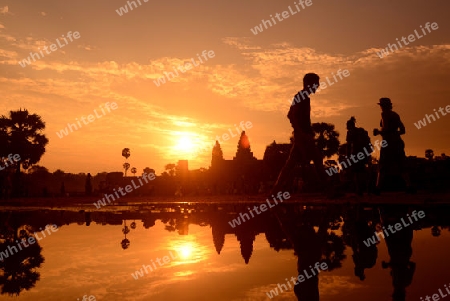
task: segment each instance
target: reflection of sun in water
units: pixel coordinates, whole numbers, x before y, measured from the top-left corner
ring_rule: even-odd
[[[185,244],[180,246],[178,250],[177,249],[179,256],[183,259],[191,259],[194,249],[194,248],[191,243],[187,243]]]
[[[196,242],[190,239],[188,240],[176,241],[172,243],[172,247],[176,252],[177,260],[178,264],[191,264],[199,262],[206,259],[208,257],[208,253],[206,248],[200,245]]]

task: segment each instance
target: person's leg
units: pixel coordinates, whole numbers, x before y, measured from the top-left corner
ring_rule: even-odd
[[[287,181],[291,178],[292,180],[292,174],[297,163],[299,159],[300,153],[300,143],[299,139],[294,138],[294,142],[291,148],[289,156],[284,166],[280,172],[278,176],[277,180],[274,186],[271,191],[271,194],[276,193],[280,191],[284,191],[287,185]]]

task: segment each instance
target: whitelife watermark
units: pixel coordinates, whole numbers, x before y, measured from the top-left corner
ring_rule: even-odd
[[[336,73],[338,73],[335,75],[333,71],[332,73],[332,77],[334,81],[330,81],[328,75],[325,79],[327,80],[319,83],[319,86],[315,84],[314,83],[312,87],[310,87],[309,92],[305,90],[299,91],[291,102],[291,99],[287,101],[292,105],[290,106],[297,104],[295,103],[299,103],[306,98],[309,98],[309,94],[313,94],[312,88],[318,89],[315,92],[317,93],[321,91],[327,89],[325,88],[330,87],[339,81],[336,77],[337,75],[341,81],[342,80],[347,77],[351,75],[350,74],[349,70],[345,69],[343,70],[339,69]]]
[[[231,221],[228,222],[231,227],[234,228],[238,225],[241,225],[241,220],[242,218],[242,223],[246,221],[244,217],[246,217],[248,221],[249,219],[250,221],[250,216],[246,213],[241,212],[238,217],[236,220],[236,218]],[[280,202],[284,202],[282,201],[290,198],[290,196],[289,192],[282,192],[280,190],[277,194],[277,197]],[[261,212],[258,211],[258,206],[254,205],[253,209],[257,215],[261,214],[263,212],[267,211],[268,208],[267,208],[266,204],[261,204],[260,203],[259,208]],[[272,198],[275,204],[273,206],[270,202],[268,198],[266,199],[267,205],[271,208],[272,208],[279,204],[273,194]],[[255,216],[250,208],[247,208],[252,218],[256,217]]]
[[[9,157],[5,157],[1,158],[0,163],[0,170],[3,170],[9,166],[14,164],[21,160],[20,155],[18,154],[14,154],[14,155],[10,153],[8,156]],[[9,164],[8,165],[8,160],[11,163]],[[2,166],[3,165],[5,166]]]
[[[423,36],[418,33],[417,30],[414,30],[414,34],[410,34],[406,39],[406,37],[402,36],[401,40],[405,46],[406,46],[415,41],[417,36],[417,40],[427,35],[427,33],[422,26],[421,24],[420,26],[421,30],[424,35]],[[376,53],[380,59],[381,58],[388,56],[390,54],[389,49],[392,54],[395,51],[399,50],[399,49],[395,43],[393,44],[388,43],[387,47],[385,49],[381,49],[381,51],[376,51]],[[425,25],[426,30],[427,28],[428,33],[431,33],[430,27],[432,30],[436,30],[439,28],[437,23],[435,22],[432,23],[428,22]],[[397,43],[401,49],[402,47],[403,49],[402,43],[400,42],[398,38],[396,38]],[[405,40],[408,39],[409,43]]]
[[[392,234],[396,233],[398,231],[402,230],[402,224],[403,224],[404,228],[410,225],[415,221],[418,221],[417,215],[420,219],[425,217],[425,212],[423,211],[416,212],[416,210],[414,210],[411,214],[414,219],[414,221],[413,221],[409,215],[408,213],[407,215],[408,219],[410,222],[410,224],[406,223],[402,217],[401,220],[402,223],[396,223],[394,226],[390,225],[387,227],[391,233]],[[385,229],[387,228],[383,226],[383,231],[379,232],[375,231],[373,236],[362,242],[368,247],[372,246],[370,245],[375,245],[376,243],[381,241],[380,236],[381,235],[383,239],[384,239],[389,236],[389,232]]]
[[[266,292],[267,296],[271,299],[278,295],[278,288],[280,291],[280,295],[283,291],[282,286],[284,286],[284,291],[288,291],[288,289],[286,285],[287,284],[289,286],[289,289],[293,289],[290,283],[291,280],[294,285],[296,285],[304,281],[307,279],[309,279],[317,275],[322,271],[324,271],[328,269],[327,263],[323,262],[319,264],[319,262],[316,262],[313,268],[311,265],[309,267],[311,271],[312,275],[308,275],[307,270],[303,270],[303,274],[300,274],[296,277],[291,277],[289,282],[288,278],[285,278],[286,284],[279,284],[278,283],[278,287],[273,290],[270,290],[270,292]],[[317,274],[316,274],[315,270],[317,270]],[[319,270],[319,266],[320,264],[320,268]],[[305,276],[302,275],[304,274]]]
[[[450,295],[450,291],[449,286],[448,288],[446,284],[444,284],[445,290],[446,290],[448,294],[444,294],[441,289],[440,287],[438,290],[439,294],[436,293],[431,296],[431,297],[427,295],[425,298],[426,301],[431,301],[431,298],[434,301],[438,301],[442,298],[440,297],[444,298],[448,296],[449,293]],[[421,296],[420,299],[422,301],[424,300]]]
[[[75,130],[73,129],[77,130],[83,126],[80,122],[81,121],[77,118],[76,117],[76,121],[78,125],[78,126],[74,123],[67,123],[67,127],[66,127],[58,132],[56,132],[56,134],[60,139],[69,134],[69,129],[71,133]],[[103,115],[99,115],[96,108],[95,110],[94,108],[95,117],[94,114],[90,114],[85,118],[84,114],[81,118],[80,118],[84,125],[94,122],[96,118],[100,118],[106,115],[106,113],[103,107],[103,105],[100,105],[101,113],[102,111]],[[111,104],[109,102],[105,103],[105,108],[108,113],[112,110],[116,110],[118,107],[117,103],[113,102]]]
[[[312,4],[312,0],[308,0],[304,1],[303,0],[299,0],[297,5],[297,2],[293,2],[295,6],[297,10],[298,11],[292,10],[291,6],[288,6],[289,11],[284,11],[280,14],[281,13],[276,13],[275,16],[278,20],[280,22],[296,14],[301,11],[306,9],[306,7],[310,7],[313,3]],[[264,29],[263,26],[267,29],[268,29],[267,24],[271,27],[277,24],[273,16],[274,15],[270,15],[272,22],[270,20],[266,20],[262,19],[260,24],[259,25],[252,28],[249,30],[255,35],[259,34],[257,33],[262,33]],[[302,8],[301,10],[299,6],[299,4]],[[280,17],[281,14],[281,19]],[[273,25],[272,24],[273,21]]]
[[[142,5],[141,0],[136,0],[136,1],[131,1],[127,1],[127,5],[123,6],[116,10],[116,11],[119,16],[123,16],[121,15],[128,13],[128,8],[129,7],[131,11],[135,8],[138,8],[138,4],[137,6],[136,2],[137,1],[139,4],[140,7]],[[149,0],[142,0],[145,3],[149,2]],[[134,6],[134,8],[133,8],[131,4],[135,5]],[[126,6],[128,5],[128,7]]]
[[[170,81],[175,78],[179,76],[178,71],[179,70],[183,73],[193,68],[193,66],[196,67],[204,63],[199,54],[197,52],[197,58],[199,59],[200,63],[201,64],[196,64],[194,58],[191,58],[192,64],[189,62],[184,63],[183,65],[179,65],[177,68],[173,67],[174,72],[175,71],[176,75],[173,74],[175,73],[169,72],[162,72],[164,73],[164,77],[158,78],[159,79],[153,81],[157,87],[160,87],[161,85],[166,83],[166,78],[167,76],[167,81]],[[209,50],[206,54],[206,50],[205,49],[202,53],[202,57],[205,59],[205,63],[209,58],[214,58],[215,54],[213,50]],[[185,69],[187,70],[183,70],[183,66]]]
[[[347,163],[344,161],[338,162],[338,167],[330,167],[326,169],[326,173],[330,176],[334,174],[338,174],[339,170],[342,170],[347,168],[351,166],[352,164],[350,161],[350,159],[356,164],[357,163],[361,160],[363,160],[366,158],[370,157],[371,155],[375,150],[372,144],[370,143],[371,150],[369,153],[366,148],[366,147],[363,148],[364,152],[359,152],[356,156],[352,153],[349,160],[348,156],[345,156]],[[384,148],[384,147],[388,146],[388,144],[386,140],[382,140],[381,145],[379,140],[375,140],[375,146],[376,146],[378,150],[380,150],[380,146]],[[356,157],[357,159],[354,158]]]
[[[55,44],[51,44],[50,47],[44,46],[42,51],[39,46],[38,50],[39,48],[39,53],[36,53],[30,52],[30,55],[25,59],[19,62],[19,65],[23,67],[23,68],[27,66],[27,65],[31,65],[31,60],[32,58],[35,63],[37,56],[37,59],[41,59],[45,56],[43,52],[44,50],[47,54],[51,54],[52,50],[54,52],[58,50],[57,44],[59,47],[59,49],[69,44],[63,33],[62,38],[64,40],[65,44],[61,44],[60,42],[60,38],[57,38],[56,41],[57,45]],[[75,39],[79,39],[81,37],[79,32],[77,31],[73,32],[73,35],[71,30],[67,33],[67,37],[72,43],[74,38]],[[49,53],[48,48],[50,48],[50,52]],[[41,56],[39,54],[40,52]]]
[[[430,117],[431,117],[433,121],[436,121],[436,118],[432,115],[425,114],[425,118],[422,120],[420,120],[416,123],[413,124],[419,129],[426,126],[428,120],[428,124],[432,123],[431,122]],[[444,112],[444,108],[440,107],[438,111],[443,115],[441,116],[446,116],[448,112],[449,114],[450,112],[450,105],[445,106],[445,110],[447,113]],[[436,109],[433,109],[435,114],[438,120],[439,118],[440,119],[439,115],[436,111]]]
[[[223,141],[227,141],[234,137],[238,137],[240,136],[242,131],[245,131],[253,127],[253,125],[250,121],[246,121],[244,125],[244,121],[242,121],[239,123],[239,127],[236,126],[236,124],[234,124],[236,131],[237,135],[233,135],[233,131],[230,129],[228,129],[228,133],[226,132],[220,136],[216,135],[216,139],[221,145],[222,141],[220,139],[222,136]],[[227,134],[230,133],[230,135]]]
[[[38,232],[34,232],[34,234],[26,239],[24,238],[19,241],[16,240],[17,245],[15,246],[8,246],[8,248],[4,251],[0,251],[0,261],[4,261],[3,257],[4,258],[7,258],[17,253],[22,250],[22,246],[26,248],[35,243],[37,238],[37,242],[46,237],[45,233],[44,231],[48,232],[49,237],[52,233],[52,232],[56,232],[59,230],[56,224],[53,225],[46,225],[45,229],[39,228],[39,229],[43,231],[39,232],[43,235],[43,237],[39,237]]]
[[[126,185],[125,188],[126,193],[122,191],[125,189],[119,186],[118,191],[115,190],[117,189],[113,189],[114,193],[118,199],[122,196],[124,196],[128,193],[132,193],[133,189],[137,189],[143,186],[144,185],[141,179],[143,179],[147,185],[149,181],[153,181],[156,177],[154,173],[144,173],[142,176],[137,178],[137,179],[141,185],[140,186],[135,184],[134,179],[131,180],[132,185]],[[102,206],[106,206],[106,202],[107,200],[109,205],[112,201],[116,201],[116,199],[113,194],[108,194],[104,193],[105,197],[100,200],[99,199],[97,203],[93,203],[97,209],[100,209]],[[117,193],[120,192],[121,196]]]
[[[170,257],[171,257],[170,259],[167,255],[162,258],[158,258],[155,260],[158,264],[158,267],[157,267],[155,263],[152,259],[151,261],[151,265],[143,265],[141,269],[136,271],[130,275],[136,280],[140,277],[144,277],[144,270],[147,275],[150,272],[148,271],[152,272],[158,268],[167,264],[171,262],[171,260],[175,260],[177,257],[173,255],[171,251],[169,251]],[[162,259],[162,264],[161,262]]]

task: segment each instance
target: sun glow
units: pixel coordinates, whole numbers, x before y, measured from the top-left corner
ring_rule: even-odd
[[[192,140],[189,136],[184,136],[180,137],[176,146],[175,147],[177,150],[187,152],[192,152],[195,146]]]
[[[181,245],[179,248],[178,252],[179,256],[183,259],[191,259],[194,249],[193,245],[188,243],[187,244]]]
[[[192,159],[198,157],[198,155],[210,154],[212,148],[209,144],[205,142],[209,139],[203,135],[197,133],[191,132],[175,132],[174,134],[172,151],[174,155],[182,155],[184,159]]]
[[[206,249],[198,244],[198,243],[190,239],[186,240],[177,241],[172,243],[173,248],[176,252],[179,260],[178,264],[191,264],[196,263],[202,260],[204,260],[208,257],[208,253]]]

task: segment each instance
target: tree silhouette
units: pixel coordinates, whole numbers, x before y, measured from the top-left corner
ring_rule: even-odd
[[[5,116],[0,116],[0,136],[1,142],[6,143],[1,150],[6,150],[6,153],[19,154],[21,159],[17,167],[17,173],[20,173],[20,166],[27,167],[37,163],[45,152],[45,147],[48,143],[48,139],[42,133],[45,128],[45,124],[39,115],[35,114],[31,114],[26,110],[10,111],[9,118]]]
[[[122,151],[122,156],[126,158],[127,160],[129,156],[130,158],[130,149],[128,148],[124,148]]]
[[[434,151],[432,149],[428,149],[426,150],[425,151],[425,157],[429,160],[431,161],[433,159],[434,155]]]
[[[131,173],[133,173],[134,177],[135,175],[137,171],[138,170],[134,167],[131,168]]]
[[[125,178],[127,176],[127,172],[130,167],[130,164],[127,162],[126,161],[123,165],[124,171],[125,169]]]
[[[44,261],[44,257],[41,255],[42,247],[39,246],[38,241],[35,240],[35,244],[26,244],[28,247],[23,244],[22,249],[12,255],[8,258],[0,262],[0,279],[1,295],[6,294],[10,296],[19,295],[24,290],[28,290],[34,287],[36,283],[40,278],[40,274],[36,271]],[[17,235],[18,229],[16,228],[13,233],[4,242],[0,243],[0,250],[5,250],[9,246],[17,248],[17,243],[13,242],[17,240],[19,241],[27,239],[32,235],[26,230],[20,230],[20,235]]]
[[[31,114],[25,109],[20,111],[9,111],[9,118],[5,116],[0,116],[0,140],[1,144],[0,149],[0,157],[6,154],[18,154],[20,158],[16,165],[16,176],[13,182],[13,195],[20,195],[20,167],[27,169],[32,165],[38,163],[45,152],[45,147],[49,141],[43,133],[42,133],[45,128],[45,124],[39,115],[35,114]]]
[[[338,138],[340,134],[335,130],[335,126],[333,124],[325,123],[313,123],[312,128],[315,135],[315,141],[316,145],[321,151],[323,157],[329,158],[338,153],[340,143]]]
[[[165,165],[165,170],[168,171],[168,174],[173,177],[175,174],[176,169],[176,165],[174,164],[169,164]]]
[[[155,174],[155,170],[148,167],[147,167],[143,169],[143,172],[147,174]]]

